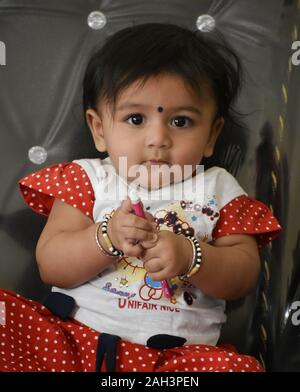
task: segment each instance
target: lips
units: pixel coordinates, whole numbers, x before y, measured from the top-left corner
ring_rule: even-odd
[[[168,162],[163,160],[150,160],[152,159],[145,161],[144,164],[155,165],[160,165],[167,164],[168,166]]]

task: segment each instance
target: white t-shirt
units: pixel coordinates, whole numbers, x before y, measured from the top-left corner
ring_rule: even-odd
[[[116,265],[108,268],[96,277],[76,288],[68,289],[53,287],[52,291],[62,292],[74,298],[76,303],[76,307],[72,316],[77,320],[100,332],[114,334],[128,341],[145,345],[149,337],[158,334],[167,334],[182,337],[187,340],[186,344],[206,344],[215,345],[218,341],[222,324],[226,321],[225,310],[225,301],[207,296],[198,289],[177,279],[172,280],[175,295],[170,299],[164,297],[160,282],[151,281],[141,261],[133,257],[123,257]],[[168,230],[191,234],[206,242],[212,241],[212,232],[219,218],[220,209],[233,199],[246,193],[231,174],[219,167],[213,167],[186,180],[184,189],[188,191],[198,179],[202,185],[204,190],[198,195],[187,192],[189,200],[160,200],[158,193],[166,195],[170,187],[148,192],[144,187],[139,192],[145,208],[160,221],[160,230]],[[107,185],[112,194],[116,186],[120,186],[120,182],[115,181],[118,176],[114,169],[109,157],[103,160],[97,159],[82,159],[74,161],[84,169],[90,180],[94,191],[95,199],[93,214],[94,221],[98,222],[120,206],[121,200],[109,200],[102,195]],[[172,184],[170,188],[179,186],[179,184]],[[121,182],[126,189],[126,180]]]

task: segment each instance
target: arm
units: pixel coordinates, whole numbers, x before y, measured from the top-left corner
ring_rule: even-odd
[[[117,259],[104,255],[98,248],[95,239],[95,231],[96,225],[85,215],[79,210],[57,199],[55,199],[46,224],[37,243],[36,252],[36,257],[41,279],[47,284],[68,288],[76,286],[90,279],[98,274]],[[107,250],[106,245],[101,241],[102,246]]]
[[[36,258],[41,278],[45,283],[60,287],[69,288],[77,286],[96,276],[111,264],[119,258],[117,257],[110,257],[103,254],[96,245],[95,236],[96,225],[85,215],[79,210],[57,199],[55,199],[47,222],[38,242],[36,250]],[[142,253],[143,249],[140,244],[132,243],[133,238],[140,240],[151,239],[156,225],[153,221],[153,217],[147,213],[147,220],[142,218],[137,217],[131,213],[131,203],[126,199],[121,205],[110,220],[108,226],[108,233],[114,245],[128,256],[133,256],[137,257]],[[99,239],[104,249],[108,251],[107,245],[100,234]]]
[[[219,238],[211,245],[204,242],[200,242],[202,253],[202,262],[200,268],[196,274],[189,278],[189,282],[206,294],[210,296],[226,300],[239,298],[244,296],[250,292],[254,287],[257,281],[260,267],[260,262],[257,244],[255,238],[249,235],[235,235],[224,236]],[[143,257],[144,265],[151,279],[159,281],[184,274],[188,269],[191,263],[193,255],[192,247],[189,240],[183,235],[175,234],[167,230],[159,231],[159,239],[157,244],[151,244],[146,241],[141,242],[145,250]]]
[[[201,241],[200,244],[202,251],[202,262],[199,271],[189,279],[190,283],[197,287],[207,295],[228,300],[237,299],[243,297],[249,293],[256,285],[260,269],[260,259],[256,240],[254,236],[234,234],[221,237],[216,240],[212,246]]]

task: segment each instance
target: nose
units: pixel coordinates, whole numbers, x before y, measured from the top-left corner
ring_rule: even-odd
[[[155,124],[154,126],[150,127],[150,128],[147,134],[147,139],[146,141],[147,147],[154,148],[152,147],[161,148],[168,148],[170,147],[172,142],[171,140],[170,131],[167,125],[163,124]]]

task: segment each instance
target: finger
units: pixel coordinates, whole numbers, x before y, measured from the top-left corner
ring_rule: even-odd
[[[161,260],[159,258],[155,257],[152,258],[146,262],[144,262],[144,267],[147,271],[148,273],[152,273],[152,274],[161,272],[164,268],[161,264]]]
[[[159,231],[159,226],[158,222],[155,221],[155,219],[152,214],[151,214],[147,212],[146,213],[146,217],[147,221],[151,223],[152,226],[155,231]]]
[[[156,221],[155,219],[156,219],[151,213],[147,212],[145,212],[146,219],[150,222],[156,226],[154,227],[159,227],[159,225]]]
[[[136,226],[144,229],[149,231],[150,230],[156,230],[157,226],[154,220],[154,217],[149,213],[145,211],[145,218],[139,217],[136,216],[132,207],[130,198],[127,195],[127,199],[123,200],[121,204],[120,208],[124,213],[132,215],[137,218],[130,217],[130,221],[124,222],[124,225],[131,226]],[[141,203],[143,207],[143,203],[141,202]]]
[[[132,245],[127,241],[124,242],[122,249],[125,255],[125,256],[134,257],[140,257],[143,255],[144,251],[143,247],[140,244]]]
[[[164,273],[164,269],[161,270],[161,271],[154,273],[149,273],[148,275],[151,280],[156,281],[160,281],[160,282],[164,280],[170,278]]]
[[[158,234],[151,232],[135,228],[136,227],[129,227],[124,230],[124,237],[126,236],[127,239],[132,239],[140,241],[152,241],[156,242],[158,239]]]
[[[131,202],[128,196],[127,195],[127,199],[124,199],[121,204],[120,207],[121,210],[125,213],[129,213],[133,212],[132,205],[131,207]]]
[[[127,241],[132,245],[136,245],[139,241],[135,239],[126,238]]]
[[[140,243],[143,248],[148,250],[149,249],[150,249],[156,246],[157,242],[157,240],[153,241],[141,241]]]
[[[152,256],[156,255],[161,254],[162,248],[163,247],[158,245],[163,245],[160,241],[160,233],[159,231],[155,231],[153,234],[153,239],[149,239],[139,241],[145,250],[146,248],[149,252],[151,248],[152,249],[154,249],[150,252],[154,255]]]
[[[127,214],[122,221],[122,226],[127,228],[125,229],[128,230],[128,228],[132,228],[132,227],[140,229],[148,232],[152,232],[156,231],[156,227],[155,223],[152,223],[146,219],[137,216],[133,214]]]
[[[146,263],[150,260],[154,258],[158,257],[157,250],[156,252],[155,247],[151,248],[144,248],[141,241],[141,243],[140,244],[144,250],[144,252],[142,256],[142,260],[145,264]]]
[[[151,222],[155,222],[154,218],[152,214],[148,212],[145,212],[146,219]]]

